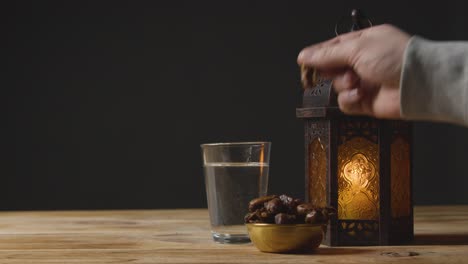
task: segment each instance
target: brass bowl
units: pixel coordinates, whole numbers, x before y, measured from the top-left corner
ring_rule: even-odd
[[[246,223],[250,238],[254,245],[262,252],[283,253],[305,252],[310,251],[318,247],[322,242],[326,225],[320,224],[277,224],[255,223]]]

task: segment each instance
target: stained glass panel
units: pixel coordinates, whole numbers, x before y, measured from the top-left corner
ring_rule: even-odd
[[[391,213],[394,218],[406,216],[410,215],[411,208],[410,185],[410,148],[408,142],[401,137],[397,137],[391,144]]]
[[[326,183],[327,169],[327,157],[325,148],[320,139],[320,137],[316,137],[309,145],[309,186],[308,186],[310,202],[316,206],[323,207],[327,205]]]
[[[339,146],[338,151],[338,219],[345,219],[376,220],[379,218],[379,156],[378,145],[362,137],[355,137]]]

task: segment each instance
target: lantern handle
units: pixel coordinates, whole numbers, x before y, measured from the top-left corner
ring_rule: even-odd
[[[351,12],[351,26],[349,30],[350,32],[355,31],[369,27],[372,27],[373,25],[372,21],[364,15],[362,11],[358,9],[353,9]],[[335,25],[335,32],[336,36],[341,35],[338,31],[338,26],[342,24],[346,16],[342,16],[337,22]]]

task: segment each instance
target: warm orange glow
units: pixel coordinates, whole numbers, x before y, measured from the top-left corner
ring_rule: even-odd
[[[309,154],[308,183],[309,200],[314,206],[323,207],[327,205],[326,185],[327,169],[327,154],[324,146],[321,141],[319,137],[317,137],[309,144],[309,148],[308,150]]]
[[[264,155],[265,147],[263,144],[260,151],[259,163],[260,165],[260,175],[263,175],[264,165]]]
[[[343,171],[343,179],[347,181],[351,186],[354,192],[364,191],[375,176],[375,169],[373,165],[368,160],[365,155],[359,153],[354,155],[349,162],[345,164]]]
[[[338,204],[339,202],[338,215],[339,219],[349,219],[376,220],[379,216],[379,188],[378,145],[363,138],[354,138],[339,147],[338,171]]]
[[[392,217],[396,218],[401,217],[409,217],[411,212],[410,181],[410,147],[407,141],[400,137],[398,137],[391,143],[391,199]]]

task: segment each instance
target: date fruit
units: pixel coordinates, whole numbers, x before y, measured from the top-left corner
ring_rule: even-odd
[[[277,214],[282,212],[284,207],[283,203],[282,202],[279,198],[275,198],[265,203],[264,206],[267,211],[272,214]]]
[[[249,204],[249,212],[255,212],[256,210],[261,208],[264,207],[264,204],[269,201],[273,199],[279,197],[276,195],[272,195],[268,196],[264,196],[251,200]]]
[[[310,203],[303,203],[301,199],[294,198],[284,194],[280,195],[273,195],[260,197],[252,200],[249,204],[249,213],[244,217],[245,223],[264,223],[287,224],[325,224],[328,222],[330,215],[336,214],[336,210],[331,207],[317,207]]]
[[[275,216],[275,223],[278,224],[294,224],[296,221],[296,215],[291,215],[283,213],[280,213]]]

